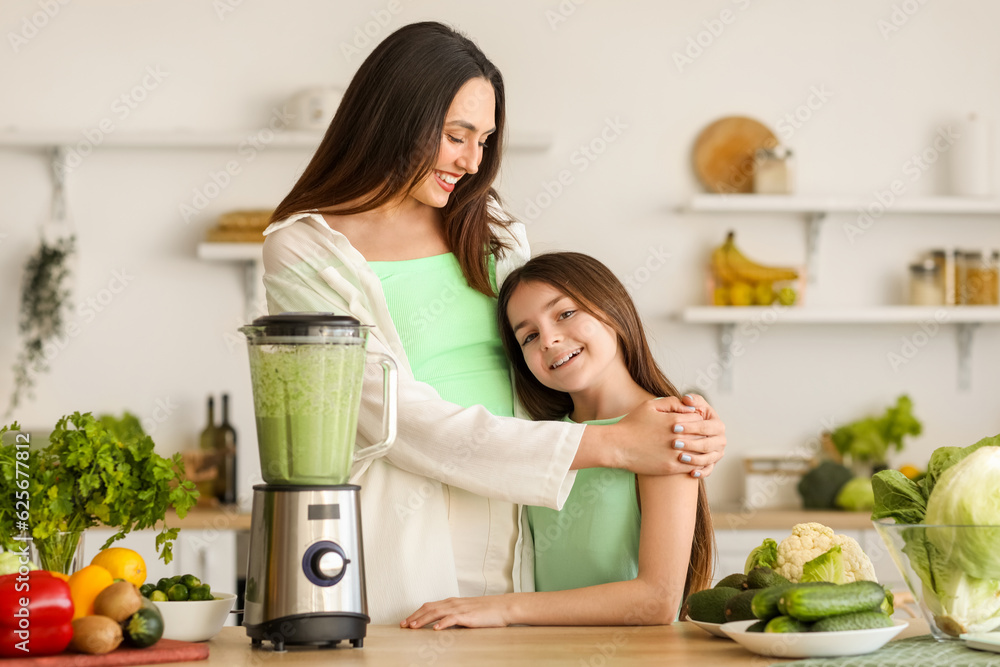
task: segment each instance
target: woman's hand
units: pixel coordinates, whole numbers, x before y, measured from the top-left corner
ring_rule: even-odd
[[[706,477],[723,455],[726,443],[725,426],[711,407],[698,395],[686,395],[683,399],[669,398],[647,401],[616,424],[604,427],[615,432],[610,436],[616,456],[612,466],[629,470],[641,474],[661,475],[666,474],[689,474],[695,477]]]
[[[426,603],[399,624],[404,628],[420,628],[433,623],[433,629],[440,630],[453,626],[476,627],[504,627],[510,624],[508,620],[509,612],[506,596],[496,595],[482,597],[450,598],[435,602]]]

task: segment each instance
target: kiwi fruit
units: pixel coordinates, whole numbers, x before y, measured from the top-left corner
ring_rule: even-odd
[[[73,635],[70,646],[73,650],[83,653],[97,655],[108,653],[116,649],[123,642],[123,632],[119,623],[108,617],[100,615],[84,616],[72,621]]]
[[[143,598],[138,588],[132,582],[120,581],[107,587],[99,593],[94,602],[94,614],[107,617],[119,623],[123,622],[142,607]]]

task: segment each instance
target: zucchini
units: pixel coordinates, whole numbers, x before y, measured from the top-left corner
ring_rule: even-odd
[[[891,617],[882,612],[874,611],[866,611],[828,617],[814,623],[811,629],[812,632],[831,632],[860,630],[891,627],[894,623]]]
[[[800,585],[785,589],[779,601],[779,610],[788,615],[803,621],[816,621],[827,617],[857,612],[878,610],[885,599],[885,591],[878,583],[869,581],[858,581],[850,583],[832,586],[824,586],[804,587]]]
[[[794,618],[789,616],[778,616],[768,621],[764,629],[764,633],[802,633],[810,631],[811,624]]]
[[[146,600],[140,609],[130,616],[122,625],[122,629],[125,643],[136,648],[146,648],[156,643],[162,636],[164,629],[164,622],[161,614],[154,604]]]

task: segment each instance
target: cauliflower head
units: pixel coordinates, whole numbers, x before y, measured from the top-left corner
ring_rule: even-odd
[[[856,540],[846,535],[838,535],[831,528],[819,523],[812,522],[798,524],[793,527],[791,535],[779,544],[776,571],[793,583],[798,583],[801,579],[805,563],[823,554],[835,545],[840,545],[842,550],[846,582],[865,580],[877,582],[873,564]]]

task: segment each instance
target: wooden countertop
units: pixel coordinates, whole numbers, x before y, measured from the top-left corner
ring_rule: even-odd
[[[784,510],[766,509],[750,510],[732,506],[722,506],[712,510],[715,530],[790,530],[795,524],[812,521],[822,523],[836,530],[860,530],[873,529],[869,512],[822,511],[793,509]],[[184,519],[179,519],[174,512],[168,511],[166,518],[168,526],[195,529],[238,530],[250,530],[250,514],[241,512],[238,507],[219,506],[210,508],[198,507],[191,510]]]
[[[639,627],[519,627],[488,629],[409,630],[391,626],[369,626],[364,649],[352,649],[343,641],[338,649],[292,648],[284,653],[274,653],[267,642],[264,649],[251,650],[250,641],[242,627],[226,627],[209,642],[210,658],[196,664],[208,667],[228,667],[247,665],[307,666],[316,665],[366,665],[370,667],[413,665],[441,667],[487,667],[505,665],[545,665],[574,667],[612,664],[618,666],[645,665],[668,666],[709,665],[713,667],[755,667],[786,662],[780,659],[763,657],[748,652],[732,641],[713,637],[690,623],[685,622],[667,626]],[[929,631],[924,620],[912,620],[899,638],[925,634]]]

